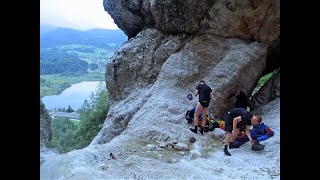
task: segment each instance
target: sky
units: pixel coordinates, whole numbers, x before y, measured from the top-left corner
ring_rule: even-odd
[[[103,4],[103,0],[40,0],[40,24],[45,24],[54,26],[71,28],[81,30],[85,30],[95,28],[115,29],[119,29],[111,17],[104,9]]]

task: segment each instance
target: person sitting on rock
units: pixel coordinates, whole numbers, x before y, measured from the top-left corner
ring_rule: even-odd
[[[238,148],[240,147],[234,144],[234,143],[237,136],[240,132],[239,129],[245,129],[245,132],[248,137],[251,144],[254,144],[254,141],[251,136],[250,131],[250,127],[253,123],[255,124],[262,121],[261,117],[257,115],[252,115],[250,112],[243,108],[235,108],[230,110],[230,113],[225,114],[227,115],[225,119],[225,129],[227,133],[225,140],[225,142],[224,153],[229,156],[231,156],[231,155],[228,150],[228,145],[230,149],[234,148]]]
[[[274,131],[269,128],[268,126],[261,122],[262,120],[263,119],[259,120],[259,121],[252,124],[253,126],[253,127],[250,133],[253,140],[256,140],[259,145],[260,140],[261,141],[263,141],[273,136],[274,135]],[[235,141],[235,145],[240,146],[246,142],[250,140],[248,138],[245,133],[240,133],[237,137]]]

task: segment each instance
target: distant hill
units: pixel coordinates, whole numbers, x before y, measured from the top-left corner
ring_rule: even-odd
[[[50,32],[51,32],[56,29],[58,28],[58,27],[50,25],[44,24],[45,25],[41,24],[40,25],[40,36],[42,36],[47,33]]]
[[[88,72],[104,72],[107,59],[111,57],[116,50],[127,40],[127,36],[120,30],[100,29],[98,28],[85,31],[80,31],[75,29],[58,27],[47,25],[40,25],[40,74],[42,75],[68,73],[76,73],[84,74]]]
[[[70,44],[77,44],[90,45],[95,46],[101,48],[106,48],[109,43],[115,43],[120,45],[129,38],[119,29],[118,30],[106,29],[100,29],[98,28],[85,31],[81,31],[69,28],[65,28],[49,26],[45,25],[46,26],[40,26],[40,48],[52,48],[63,45]]]

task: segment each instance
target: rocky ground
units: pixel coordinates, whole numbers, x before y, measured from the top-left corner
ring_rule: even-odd
[[[264,150],[259,152],[252,151],[249,143],[245,144],[238,149],[230,149],[231,156],[226,156],[223,152],[223,142],[215,139],[211,133],[206,133],[204,137],[199,134],[193,136],[198,140],[192,144],[186,142],[187,150],[179,151],[169,147],[161,148],[152,141],[140,141],[124,135],[114,139],[108,143],[101,145],[91,145],[86,148],[59,155],[49,151],[41,152],[42,162],[40,170],[40,175],[41,179],[138,179],[239,179],[280,179],[280,98],[277,98],[266,105],[257,109],[253,112],[261,115],[265,124],[275,131],[275,135],[267,140],[260,142],[266,146]],[[116,160],[109,156],[112,152]],[[113,145],[112,149],[109,144]],[[125,140],[130,138],[130,141]]]

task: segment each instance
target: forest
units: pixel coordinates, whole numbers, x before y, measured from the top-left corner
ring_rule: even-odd
[[[95,136],[101,130],[103,122],[105,121],[109,108],[108,94],[102,82],[96,91],[92,93],[89,100],[85,100],[81,108],[76,112],[80,113],[80,120],[71,120],[70,118],[62,117],[57,117],[52,119],[52,139],[47,146],[54,149],[60,153],[65,153],[75,149],[80,149],[88,146]],[[70,105],[66,111],[67,112],[69,108],[72,112],[73,111]]]
[[[76,53],[68,53],[65,51],[60,50],[56,48],[51,48],[53,49],[45,49],[40,51],[40,75],[50,74],[67,73],[73,72],[74,73],[87,73],[87,70],[89,66],[87,62],[83,60],[82,61]]]

